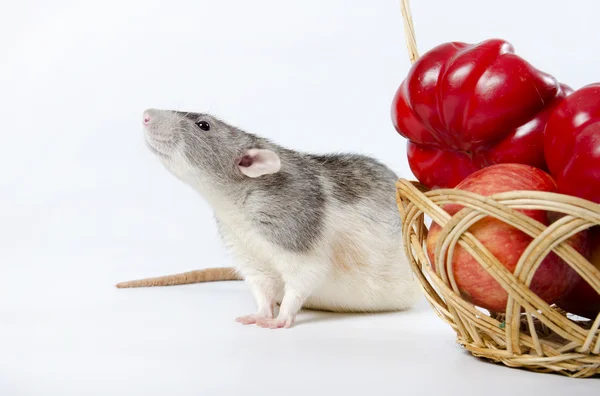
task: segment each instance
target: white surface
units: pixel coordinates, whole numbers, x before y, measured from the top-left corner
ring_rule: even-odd
[[[144,107],[209,110],[238,125],[297,149],[317,151],[357,151],[375,155],[409,178],[403,141],[393,130],[389,117],[390,101],[408,66],[398,1],[146,1],[125,2],[23,1],[4,6],[0,18],[0,134],[0,395],[130,395],[323,394],[326,390],[352,394],[476,394],[503,395],[597,391],[598,380],[571,380],[557,376],[542,375],[486,364],[469,356],[455,345],[453,332],[424,305],[407,314],[351,316],[303,313],[292,330],[266,330],[234,324],[233,317],[253,311],[251,296],[242,283],[203,284],[169,288],[116,290],[113,283],[128,279],[231,264],[217,238],[209,208],[192,191],[170,176],[143,146],[140,120]],[[412,3],[420,50],[450,40],[478,41],[490,37],[506,37],[528,60],[576,88],[598,79],[600,52],[596,21],[600,6],[596,1],[506,1],[501,3],[472,0],[419,0]]]

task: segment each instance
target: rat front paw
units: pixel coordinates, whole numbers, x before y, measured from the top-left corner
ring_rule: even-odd
[[[274,329],[281,328],[287,328],[291,327],[294,323],[296,317],[270,318],[262,318],[257,319],[256,322],[257,327]]]

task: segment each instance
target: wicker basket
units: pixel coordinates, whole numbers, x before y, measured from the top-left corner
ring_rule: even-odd
[[[594,320],[578,320],[555,306],[548,305],[528,288],[536,269],[547,254],[553,251],[573,268],[600,293],[600,272],[574,249],[564,241],[575,234],[600,223],[600,205],[574,197],[551,193],[530,191],[517,191],[486,197],[454,189],[442,189],[430,191],[418,183],[400,179],[397,183],[397,203],[403,223],[403,238],[406,255],[434,311],[455,330],[458,342],[474,355],[513,367],[518,367],[540,372],[555,372],[574,377],[588,377],[600,375],[600,315]],[[448,263],[457,244],[470,253],[507,292],[509,297],[505,314],[489,313],[462,299]],[[486,216],[492,216],[530,235],[533,240],[523,254],[513,274],[509,271],[468,231],[469,227]],[[435,271],[429,261],[424,246],[428,231],[426,217],[442,226],[435,254]],[[413,26],[407,0],[401,0],[403,18],[411,62],[415,62],[418,56]],[[538,209],[565,214],[560,220],[547,227],[514,209]],[[442,206],[450,203],[463,205],[463,209],[451,217]]]

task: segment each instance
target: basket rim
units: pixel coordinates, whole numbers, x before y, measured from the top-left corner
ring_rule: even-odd
[[[518,280],[512,280],[523,292],[521,298],[512,301],[517,310],[525,309],[524,313],[513,314],[508,309],[511,305],[511,301],[507,302],[507,311],[502,322],[481,312],[476,306],[467,301],[437,272],[433,268],[423,249],[423,243],[428,231],[423,219],[428,211],[434,213],[431,221],[435,221],[435,212],[432,208],[443,214],[442,221],[449,222],[452,217],[441,208],[452,198],[471,197],[483,202],[491,202],[503,199],[517,207],[520,201],[509,201],[516,196],[522,201],[529,194],[537,196],[535,202],[547,202],[549,197],[564,201],[567,208],[576,208],[575,213],[592,213],[593,221],[588,226],[600,225],[600,205],[578,198],[562,194],[524,190],[485,196],[456,189],[439,189],[429,190],[416,181],[399,178],[396,184],[396,197],[402,220],[402,235],[405,251],[429,302],[435,312],[455,330],[458,342],[474,355],[501,362],[508,366],[521,367],[535,371],[558,372],[571,376],[586,377],[600,375],[600,313],[595,320],[580,322],[567,318],[566,313],[540,299],[540,304],[530,303],[537,298],[527,286],[518,285]],[[553,344],[534,332],[529,335],[522,330],[523,323],[531,329],[541,326],[570,342],[564,345]],[[597,284],[593,287],[600,293],[600,271],[580,255],[588,267]],[[563,238],[552,250],[570,250],[579,255]],[[473,208],[464,208],[460,211],[475,211],[479,209],[475,204]],[[540,223],[539,235],[549,227]],[[566,262],[573,260],[575,256],[565,255]],[[464,230],[458,239],[464,239],[468,232]],[[505,272],[514,277],[509,270],[500,265]],[[523,217],[535,221],[523,213],[517,212]],[[505,287],[510,296],[513,291]],[[583,328],[581,322],[590,328]],[[584,206],[583,212],[577,209]],[[575,233],[580,232],[574,227]]]

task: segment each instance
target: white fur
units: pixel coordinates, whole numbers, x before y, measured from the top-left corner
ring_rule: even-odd
[[[419,296],[419,286],[406,260],[401,239],[394,233],[390,224],[378,224],[361,214],[373,209],[367,205],[350,207],[342,205],[329,206],[325,221],[325,234],[313,251],[307,254],[297,254],[286,251],[266,240],[236,208],[228,205],[225,200],[213,196],[210,201],[217,203],[215,207],[216,215],[222,223],[225,242],[232,250],[238,270],[251,289],[257,304],[257,314],[241,317],[239,321],[252,323],[261,317],[272,318],[274,302],[282,302],[276,325],[290,326],[294,321],[297,313],[302,307],[341,312],[369,312],[403,310],[412,307]],[[348,260],[346,269],[334,264],[334,248],[340,239],[346,242],[342,243],[360,254],[365,259],[358,265]]]
[[[268,241],[238,209],[228,197],[220,196],[185,160],[171,145],[170,158],[162,158],[163,164],[176,176],[200,192],[212,207],[221,223],[223,238],[234,254],[237,269],[252,290],[257,306],[257,313],[238,318],[241,323],[254,323],[268,327],[289,327],[294,321],[297,313],[303,307],[342,312],[371,312],[409,309],[420,296],[418,283],[414,277],[405,257],[396,219],[387,217],[391,212],[389,206],[383,209],[384,215],[377,213],[382,206],[369,202],[348,205],[340,203],[328,205],[324,217],[324,233],[310,252],[303,254],[290,252]],[[276,154],[268,150],[251,150],[247,153],[255,159],[253,165],[240,170],[249,177],[259,177],[264,174],[277,172],[281,165]],[[167,147],[159,141],[150,137],[149,144],[160,152]],[[332,187],[326,179],[321,179],[326,194],[332,196]],[[282,302],[278,316],[273,319],[275,302]],[[373,217],[384,220],[373,221]]]

